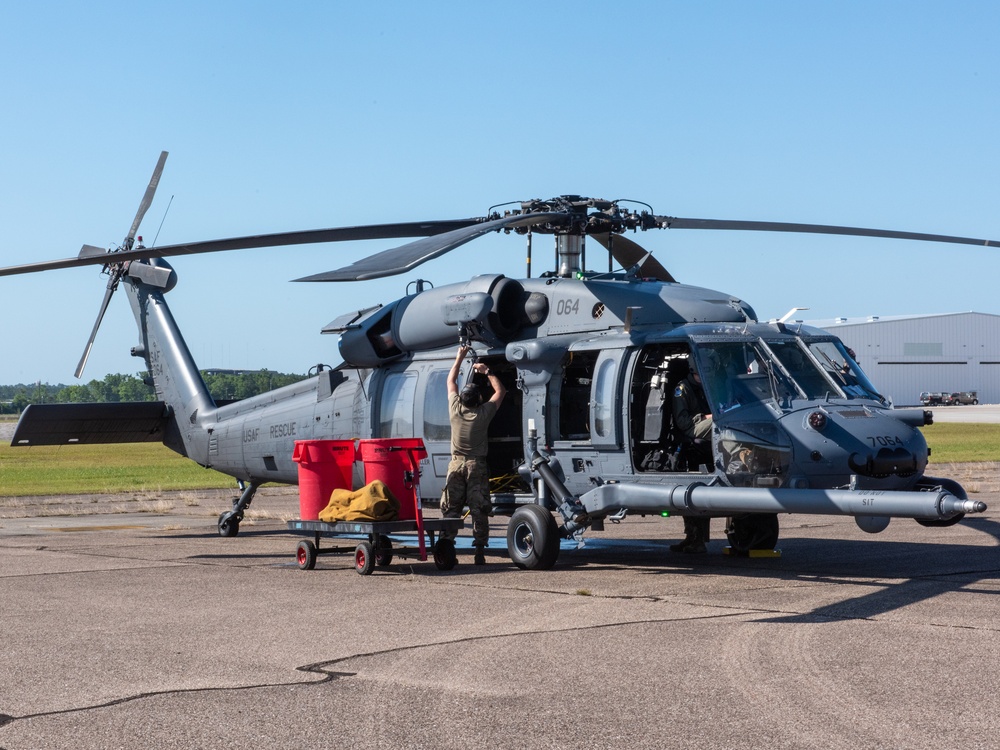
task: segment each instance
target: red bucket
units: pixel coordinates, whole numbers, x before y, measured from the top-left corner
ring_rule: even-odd
[[[419,462],[428,455],[421,438],[392,438],[359,440],[359,454],[364,467],[366,485],[377,479],[383,482],[400,503],[399,520],[413,520],[417,518],[419,505],[418,489],[419,477]]]
[[[294,442],[293,460],[298,464],[298,479],[300,506],[300,516],[302,520],[318,520],[319,514],[328,504],[334,489],[353,489],[353,466],[356,455],[354,440],[309,440]]]

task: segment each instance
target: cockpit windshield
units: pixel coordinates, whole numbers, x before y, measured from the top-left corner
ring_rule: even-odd
[[[870,399],[885,402],[842,344],[836,340],[808,341],[797,338],[771,341],[705,342],[696,345],[702,369],[701,377],[712,409],[718,415],[755,403],[770,401],[787,407],[793,399]]]

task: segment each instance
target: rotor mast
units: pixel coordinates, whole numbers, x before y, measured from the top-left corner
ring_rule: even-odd
[[[584,236],[575,234],[557,234],[555,238],[558,267],[558,276],[564,278],[574,278],[584,270],[582,265],[584,242]]]

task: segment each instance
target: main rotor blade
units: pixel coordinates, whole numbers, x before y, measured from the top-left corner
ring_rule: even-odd
[[[828,225],[754,221],[699,219],[658,216],[655,218],[663,228],[727,230],[784,232],[860,236],[974,245],[989,247],[1000,247],[1000,241],[943,235]]]
[[[392,239],[412,237],[426,237],[477,224],[482,219],[469,219],[402,223],[309,230],[186,243],[150,248],[141,248],[113,253],[113,257],[93,246],[85,245],[77,257],[0,268],[0,276],[15,275],[87,265],[102,265],[112,262],[119,263],[156,257],[169,257],[235,250],[375,239]]]
[[[109,302],[117,286],[117,282],[116,278],[113,274],[106,291],[96,320],[82,356],[75,371],[75,377],[79,379],[84,371],[86,365],[96,338],[97,333],[109,304]],[[112,270],[112,274],[116,273]]]
[[[562,211],[524,215],[513,215],[469,226],[419,240],[366,257],[348,266],[332,271],[301,278],[294,281],[348,281],[374,279],[403,273],[487,233],[506,228],[543,224],[553,219],[567,217]]]
[[[168,155],[168,151],[162,151],[159,158],[136,215],[124,243],[124,248],[130,248],[138,230],[138,228],[146,212],[151,204],[161,177],[165,162]]]
[[[603,233],[592,235],[593,238],[610,251],[614,259],[622,268],[627,270],[638,265],[641,275],[646,278],[653,278],[663,281],[676,283],[676,279],[659,263],[654,256],[628,237],[618,234]]]

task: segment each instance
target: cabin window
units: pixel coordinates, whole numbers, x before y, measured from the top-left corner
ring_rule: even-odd
[[[448,372],[440,370],[429,373],[423,401],[423,430],[424,438],[429,441],[450,441],[451,437],[447,383]]]
[[[413,429],[414,397],[417,377],[415,373],[407,372],[394,372],[386,375],[380,407],[379,434],[380,438],[414,437]]]
[[[615,359],[606,359],[599,365],[595,380],[593,409],[594,429],[596,436],[605,438],[614,436],[615,375],[616,374]]]

